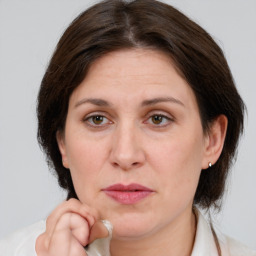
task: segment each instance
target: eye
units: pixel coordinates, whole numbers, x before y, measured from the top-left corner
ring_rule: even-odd
[[[150,116],[148,120],[146,121],[149,123],[155,126],[164,126],[168,125],[172,120],[173,122],[172,118],[166,116],[161,114],[155,114],[151,116]]]
[[[96,127],[99,126],[99,127],[103,126],[107,124],[111,124],[112,123],[109,119],[104,116],[100,115],[92,115],[90,116],[85,118],[84,120],[88,125]]]
[[[159,115],[155,115],[151,117],[152,124],[153,123],[157,125],[162,123],[164,118],[164,117]]]

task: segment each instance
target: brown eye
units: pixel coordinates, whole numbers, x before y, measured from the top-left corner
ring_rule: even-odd
[[[155,115],[151,115],[147,120],[146,123],[151,124],[153,126],[157,127],[161,128],[159,127],[164,127],[168,125],[172,122],[173,122],[173,119],[165,115],[159,114],[153,114]]]
[[[104,119],[104,117],[102,116],[94,116],[92,117],[91,118],[93,123],[97,125],[99,125],[103,123]]]
[[[100,115],[93,115],[88,117],[84,120],[84,121],[90,125],[91,126],[97,127],[101,127],[105,125],[109,124],[112,122],[109,119],[104,116]]]
[[[157,115],[155,115],[151,117],[152,123],[157,125],[162,123],[163,119],[163,116]]]

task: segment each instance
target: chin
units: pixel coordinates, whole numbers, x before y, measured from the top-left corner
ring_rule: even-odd
[[[147,216],[139,214],[127,214],[129,213],[117,216],[109,216],[108,220],[112,223],[113,227],[113,238],[124,240],[131,240],[140,238],[145,237],[152,232],[155,228],[154,222],[152,217]]]
[[[140,225],[141,226],[131,225],[123,225],[125,226],[119,225],[115,225],[113,231],[113,238],[115,239],[128,241],[126,240],[135,240],[140,239],[146,237],[150,234],[152,229],[146,226]]]

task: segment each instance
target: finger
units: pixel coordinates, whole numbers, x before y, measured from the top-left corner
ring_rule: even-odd
[[[51,231],[54,230],[57,223],[61,216],[66,213],[69,212],[77,213],[85,218],[86,218],[89,223],[90,227],[94,224],[96,217],[97,219],[97,214],[95,210],[91,208],[87,205],[81,203],[79,200],[75,199],[71,199],[67,201],[65,201],[56,208],[47,219],[46,225],[47,229],[47,230]]]
[[[78,199],[71,199],[69,200],[64,202],[55,209],[47,219],[46,224],[46,232],[48,235],[48,246],[49,244],[52,236],[58,222],[62,215],[69,212],[77,213],[78,214],[85,218],[88,222],[89,226],[92,227],[97,217],[97,214],[95,210],[77,200]]]
[[[89,225],[86,219],[75,213],[69,213],[71,212],[63,214],[57,224],[52,236],[48,249],[49,255],[56,256],[54,255],[71,256],[69,255],[76,256],[82,256],[86,255],[84,250],[84,246],[88,245],[89,235]]]
[[[90,234],[89,243],[90,243],[97,239],[101,238],[108,237],[109,233],[107,229],[104,224],[100,221],[96,221],[94,225],[92,226]]]
[[[46,237],[46,233],[43,233],[37,237],[36,241],[35,248],[37,255],[43,255],[41,254],[47,250],[45,241]]]
[[[46,254],[48,256],[75,256],[87,256],[83,246],[72,236],[71,232],[67,232],[57,231],[58,232],[54,232],[51,244]]]
[[[78,240],[78,241],[81,245],[85,246],[88,244],[90,231],[90,227],[86,219],[78,214],[74,213],[65,213],[60,219],[55,228],[53,237],[55,233],[61,232],[65,233],[66,232],[73,235],[74,238]]]
[[[86,246],[89,242],[89,240],[90,228],[88,223],[83,217],[76,215],[73,214],[71,220],[71,231],[73,236],[78,240],[81,245]]]

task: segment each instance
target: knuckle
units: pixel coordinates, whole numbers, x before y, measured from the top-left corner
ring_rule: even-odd
[[[37,237],[35,245],[35,249],[38,256],[40,252],[40,255],[47,250],[47,237],[45,233],[43,233]]]
[[[65,202],[68,204],[77,204],[79,201],[78,200],[74,198],[71,198]]]
[[[46,220],[46,227],[49,227],[51,225],[52,221],[52,215],[48,216],[48,218]]]
[[[61,216],[59,221],[68,222],[70,221],[72,217],[72,213],[68,212],[66,213]]]

